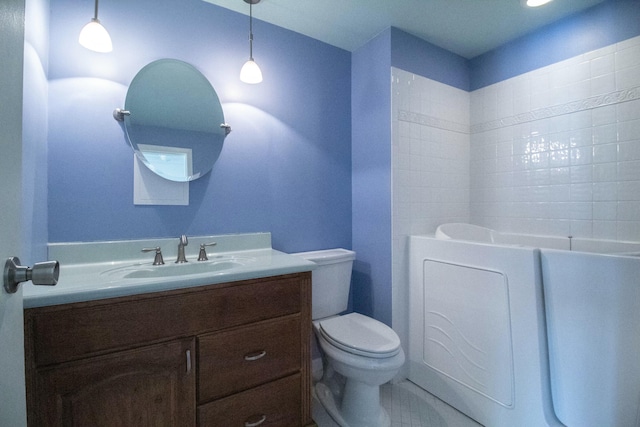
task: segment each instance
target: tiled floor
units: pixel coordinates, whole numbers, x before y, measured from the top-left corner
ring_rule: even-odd
[[[381,387],[381,400],[391,419],[391,427],[482,427],[482,426],[407,380],[398,384],[386,384]],[[313,417],[319,427],[339,427],[324,410],[319,402],[314,398],[313,405]]]

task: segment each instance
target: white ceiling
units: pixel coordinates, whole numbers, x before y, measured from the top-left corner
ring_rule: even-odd
[[[606,0],[554,0],[549,4],[535,9],[522,7],[521,0],[264,0],[252,7],[254,18],[297,32],[349,51],[354,51],[385,29],[391,26],[398,28],[436,45],[467,58],[472,58],[538,28],[564,17],[595,5]],[[250,6],[243,0],[203,0],[213,4],[248,15]]]

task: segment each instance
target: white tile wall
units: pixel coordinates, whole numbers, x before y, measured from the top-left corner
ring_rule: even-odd
[[[473,92],[470,98],[471,123],[470,168],[471,173],[470,218],[472,222],[505,231],[538,234],[554,234],[624,240],[640,240],[640,86],[640,36],[632,39],[563,61]]]
[[[466,221],[508,232],[640,241],[640,36],[551,65],[469,93],[392,67],[393,291],[394,307],[406,307],[406,235],[432,232],[442,222]],[[393,324],[402,339],[407,328],[403,310],[394,310]]]
[[[433,232],[439,223],[450,220],[469,221],[469,131],[469,93],[398,69],[393,68],[392,127],[394,136],[392,146],[394,236]],[[395,241],[402,247],[402,241]]]

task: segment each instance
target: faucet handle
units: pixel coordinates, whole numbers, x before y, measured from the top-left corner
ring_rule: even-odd
[[[161,248],[158,246],[159,247],[151,248],[144,248],[140,251],[143,252],[148,252],[155,251],[155,255],[153,263],[154,266],[161,265],[165,264],[164,263],[163,257],[161,252]]]
[[[212,243],[205,243],[200,245],[199,255],[198,257],[198,261],[207,261],[208,259],[205,247],[210,246],[214,246],[218,243],[214,242],[210,242]]]

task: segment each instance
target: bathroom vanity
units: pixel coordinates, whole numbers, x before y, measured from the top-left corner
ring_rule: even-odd
[[[97,286],[103,292],[98,299],[83,298],[75,292],[66,292],[69,302],[44,305],[27,293],[25,300],[25,345],[28,417],[29,426],[135,425],[140,426],[312,426],[310,399],[311,266],[298,263],[295,257],[267,249],[242,252],[244,258],[255,260],[250,266],[237,267],[226,273],[200,274],[211,283],[197,284],[189,275],[150,280],[136,278],[138,293],[108,297],[108,286]],[[139,280],[155,284],[145,291]],[[64,266],[59,280],[64,294]],[[166,280],[174,280],[174,289],[167,289]],[[111,281],[116,289],[122,282]],[[238,280],[246,276],[261,276]]]

